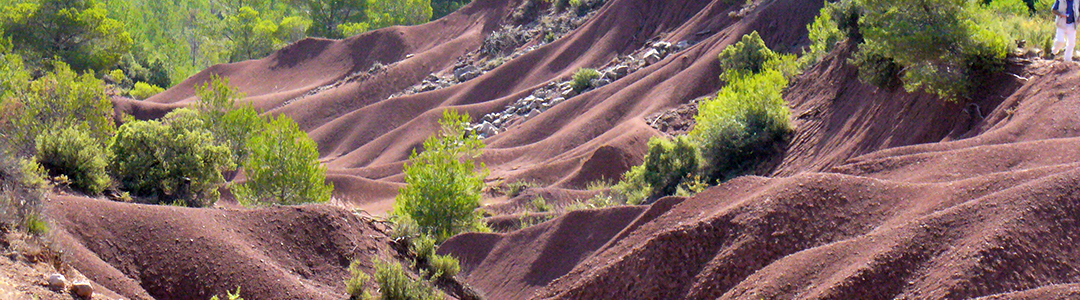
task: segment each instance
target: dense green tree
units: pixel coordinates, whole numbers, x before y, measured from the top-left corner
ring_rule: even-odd
[[[95,78],[93,72],[79,75],[66,64],[56,60],[52,66],[53,71],[31,82],[27,70],[21,68],[18,56],[4,55],[4,59],[13,64],[0,67],[0,71],[12,77],[0,77],[0,88],[4,94],[0,101],[0,125],[3,138],[17,155],[28,156],[33,152],[37,135],[52,128],[64,128],[77,125],[90,131],[90,135],[97,140],[105,142],[115,129],[112,104],[106,96],[104,84],[100,79]]]
[[[162,120],[140,121],[129,122],[120,127],[108,148],[113,156],[110,167],[112,174],[121,183],[121,188],[137,196],[152,197],[156,203],[174,203],[179,202],[194,206],[209,206],[216,202],[219,195],[217,190],[224,182],[221,172],[236,167],[230,157],[228,147],[216,144],[212,133],[205,129],[197,111],[189,109],[177,109],[165,116]]]
[[[312,23],[308,30],[308,35],[317,37],[336,38],[344,37],[338,27],[343,24],[350,23],[360,23],[365,20],[368,3],[368,0],[292,0],[292,2],[303,10],[306,11]]]
[[[467,127],[470,122],[469,116],[460,114],[452,110],[447,110],[440,121],[442,131],[424,141],[423,152],[413,152],[404,170],[407,186],[402,188],[394,203],[392,214],[396,217],[415,221],[422,232],[441,241],[461,232],[487,228],[480,220],[481,215],[478,211],[485,174],[476,172],[477,165],[474,160],[484,145],[476,135],[467,133]],[[484,169],[482,163],[479,168]]]
[[[60,129],[53,129],[37,137],[37,149],[36,160],[46,169],[55,175],[64,175],[69,179],[72,186],[89,194],[99,194],[109,186],[111,180],[106,171],[108,164],[108,158],[101,142],[93,138],[86,130],[76,125]]]
[[[326,168],[318,159],[317,145],[298,126],[293,120],[285,116],[280,116],[268,123],[265,129],[253,135],[247,143],[250,154],[244,164],[244,171],[247,177],[247,181],[233,189],[241,203],[257,203],[294,204],[313,202],[324,202],[330,200],[333,185],[326,183]]]
[[[194,105],[195,109],[199,111],[199,116],[206,128],[212,132],[218,144],[228,146],[231,152],[233,161],[240,163],[246,162],[249,151],[248,141],[254,134],[264,129],[266,122],[259,117],[258,113],[250,103],[237,105],[237,102],[245,96],[241,93],[236,91],[229,84],[228,79],[213,75],[210,81],[199,87],[197,91],[198,99]]]
[[[397,25],[412,25],[421,24],[429,21],[432,16],[432,9],[430,0],[371,0],[368,4],[367,23],[369,29],[375,29]]]
[[[133,42],[123,23],[108,17],[105,5],[93,0],[38,0],[5,7],[0,23],[17,48],[45,59],[57,56],[78,71],[90,70],[103,71],[114,67],[124,53],[128,52]]]
[[[432,15],[431,19],[434,20],[440,18],[456,11],[465,5],[470,3],[472,0],[431,0],[430,4],[432,8]]]

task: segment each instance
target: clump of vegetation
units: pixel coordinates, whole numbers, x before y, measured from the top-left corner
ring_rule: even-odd
[[[613,189],[625,197],[628,204],[640,204],[648,200],[675,193],[680,184],[697,174],[701,166],[701,151],[692,139],[686,136],[678,136],[671,140],[655,137],[649,140],[649,150],[642,164],[631,168],[624,176],[624,180],[617,184]]]
[[[459,261],[454,257],[447,255],[432,255],[429,260],[430,269],[429,270],[429,276],[432,278],[442,280],[450,280],[459,273],[461,269]]]
[[[45,132],[37,137],[37,161],[46,169],[50,171],[55,175],[63,175],[70,179],[73,187],[92,195],[101,193],[110,185],[111,180],[107,173],[108,158],[100,141],[96,140],[85,130],[76,126]]]
[[[486,37],[480,48],[480,52],[491,57],[499,57],[503,56],[513,49],[528,42],[529,38],[527,32],[505,24],[502,28],[493,32]]]
[[[473,230],[486,230],[486,225],[480,220],[482,216],[478,210],[486,171],[476,172],[477,166],[474,159],[479,153],[484,144],[476,135],[467,134],[470,118],[453,110],[447,110],[440,121],[441,131],[425,141],[423,145],[424,151],[419,153],[414,151],[404,170],[407,186],[402,188],[394,203],[392,215],[400,221],[403,217],[417,222],[421,232],[442,241],[458,233]],[[479,168],[484,169],[483,163]]]
[[[724,49],[719,56],[720,64],[723,71],[722,78],[729,80],[741,74],[756,73],[763,71],[766,67],[766,62],[778,59],[779,55],[767,47],[757,32],[755,31],[743,36],[740,41]]]
[[[44,177],[44,170],[38,165],[31,161],[16,159],[7,152],[0,149],[0,232],[24,231],[33,234],[43,234],[49,229],[41,214],[42,202],[46,185]]]
[[[105,4],[95,1],[28,1],[5,7],[4,14],[0,15],[0,25],[12,40],[20,52],[35,56],[36,60],[43,61],[57,57],[79,71],[90,71],[103,72],[116,65],[123,53],[127,53],[134,42],[122,22],[109,17]]]
[[[87,129],[92,138],[99,141],[107,140],[116,129],[112,119],[113,109],[112,104],[106,97],[103,82],[95,77],[92,72],[79,75],[64,63],[57,61],[53,63],[53,71],[46,73],[43,77],[30,81],[30,71],[23,68],[19,56],[11,54],[4,55],[6,63],[12,63],[4,67],[1,75],[10,76],[0,80],[4,82],[0,87],[0,107],[3,111],[0,115],[0,126],[3,130],[1,136],[17,156],[29,156],[33,153],[38,135],[53,128],[62,128],[77,126]]]
[[[421,279],[413,279],[398,262],[390,262],[376,259],[374,262],[375,266],[374,280],[378,283],[380,292],[380,299],[389,300],[419,299],[423,300],[432,299],[442,299],[439,293],[432,285],[429,281]]]
[[[251,152],[243,166],[249,180],[233,189],[241,203],[268,202],[282,204],[297,204],[311,202],[325,202],[330,200],[333,185],[325,182],[326,167],[319,163],[317,145],[298,126],[293,120],[285,116],[279,116],[268,124],[265,129],[257,133],[248,140],[247,147]]]
[[[509,198],[513,198],[518,196],[530,188],[537,187],[538,185],[537,183],[530,181],[520,180],[507,184],[503,191],[503,193]]]
[[[579,93],[587,90],[594,87],[593,85],[593,81],[600,78],[603,75],[595,69],[587,68],[582,68],[575,73],[572,78],[571,84],[574,90]]]
[[[149,98],[164,91],[164,88],[154,85],[149,84],[144,82],[136,82],[133,88],[129,91],[129,95],[134,98],[140,100],[144,100]]]
[[[526,206],[526,211],[539,212],[547,212],[553,210],[553,206],[547,202],[547,200],[542,196],[536,196],[529,201]]]
[[[170,203],[181,200],[189,205],[208,206],[215,202],[219,194],[217,189],[224,181],[221,172],[235,167],[227,147],[216,144],[212,133],[205,128],[196,111],[188,109],[177,109],[164,117],[162,121],[135,121],[122,125],[108,146],[114,158],[110,168],[115,177],[120,181],[121,187],[137,196],[154,197],[156,203]]]
[[[703,101],[696,116],[697,124],[689,134],[701,147],[701,152],[705,162],[704,175],[712,181],[723,181],[752,171],[760,165],[762,161],[780,153],[793,130],[789,119],[790,113],[781,94],[788,82],[781,72],[776,70],[767,70],[757,74],[737,77],[730,81],[728,86],[721,90],[716,98]]]
[[[594,209],[627,204],[625,200],[621,200],[609,193],[597,193],[597,194],[590,198],[574,202],[563,209],[566,211],[573,211],[589,209]]]
[[[346,290],[350,300],[361,300],[374,299],[374,296],[366,288],[366,284],[372,278],[360,269],[361,264],[360,264],[359,260],[353,260],[350,264],[348,270],[350,274],[348,278],[345,280]]]
[[[1022,45],[1036,47],[1050,36],[1053,22],[1046,16],[1030,14],[1031,7],[1019,0],[971,1],[949,0],[846,0],[826,5],[818,19],[811,27],[812,51],[817,53],[826,49],[817,49],[836,37],[836,30],[860,45],[852,61],[860,70],[860,79],[883,88],[894,88],[902,86],[909,91],[923,90],[949,101],[957,101],[967,98],[983,78],[1004,69],[1006,56],[1010,50]],[[1040,2],[1039,5],[1048,9],[1049,4]]]
[[[244,300],[240,295],[240,287],[237,287],[235,293],[231,291],[226,291],[226,299],[229,300]],[[220,298],[216,295],[215,295],[210,298],[210,300],[219,300]]]

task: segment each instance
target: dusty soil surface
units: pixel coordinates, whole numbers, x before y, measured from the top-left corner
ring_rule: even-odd
[[[665,198],[649,206],[571,212],[530,228],[499,233],[471,233],[454,237],[438,250],[463,260],[463,280],[492,299],[893,299],[1012,299],[1079,298],[1080,272],[1080,171],[1080,97],[1076,93],[1080,66],[1045,60],[1013,60],[1006,73],[988,80],[973,100],[981,114],[965,112],[966,103],[947,103],[925,94],[882,90],[857,82],[855,68],[846,63],[852,48],[848,44],[795,80],[786,92],[797,133],[774,171],[766,177],[743,176],[689,198]],[[478,118],[503,111],[540,90],[565,81],[581,67],[601,68],[629,60],[640,66],[641,54],[660,41],[684,46],[594,89],[567,98],[529,118],[515,118],[509,127],[488,138],[482,161],[490,168],[489,184],[527,180],[540,185],[518,197],[487,196],[494,221],[514,225],[505,219],[538,195],[559,206],[596,193],[584,189],[592,182],[614,179],[641,160],[649,138],[663,133],[650,120],[674,111],[663,132],[684,130],[687,104],[720,89],[718,53],[747,33],[757,30],[772,49],[794,53],[807,44],[806,28],[823,4],[815,0],[764,0],[745,8],[740,0],[609,0],[576,29],[552,42],[529,41],[522,46],[535,48],[459,83],[424,92],[410,89],[439,74],[451,74],[476,53],[488,35],[508,24],[519,0],[477,0],[454,14],[424,25],[383,29],[342,40],[306,39],[262,59],[215,66],[144,102],[115,98],[118,110],[147,120],[194,101],[195,88],[215,74],[226,76],[260,109],[294,118],[318,143],[342,204],[248,209],[197,209],[131,204],[79,197],[56,197],[47,208],[57,228],[56,241],[68,251],[71,265],[96,283],[124,297],[138,299],[203,299],[240,286],[249,299],[343,299],[346,269],[351,259],[394,258],[385,224],[340,206],[381,214],[389,209],[402,182],[402,164],[436,130],[443,110],[458,109]]]

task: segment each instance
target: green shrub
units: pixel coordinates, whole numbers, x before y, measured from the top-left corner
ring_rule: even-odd
[[[429,258],[433,257],[435,255],[436,247],[436,242],[433,238],[423,235],[413,239],[410,244],[410,249],[416,256],[418,261],[423,262],[428,262]]]
[[[432,255],[429,260],[430,267],[429,271],[429,275],[432,279],[447,280],[451,280],[459,273],[461,269],[459,261],[454,257],[447,255]]]
[[[616,185],[615,189],[627,198],[627,204],[639,204],[648,199],[674,194],[681,183],[697,173],[701,165],[701,153],[697,145],[688,136],[679,136],[671,140],[655,137],[649,140],[649,150],[642,164],[631,168],[624,176],[624,180]]]
[[[0,232],[11,231],[22,231],[34,234],[41,234],[47,231],[47,224],[43,221],[41,213],[44,196],[44,170],[38,165],[32,161],[16,159],[7,152],[0,150]]]
[[[156,203],[170,203],[178,200],[193,205],[211,206],[219,196],[217,189],[224,181],[220,172],[234,167],[228,148],[215,143],[212,133],[204,128],[201,120],[197,117],[198,113],[189,109],[177,109],[164,117],[162,121],[135,121],[123,125],[109,144],[109,150],[114,157],[109,169],[119,181],[122,188],[137,196],[155,197]]]
[[[507,197],[512,198],[519,196],[522,193],[530,188],[536,187],[539,185],[534,182],[528,181],[521,180],[511,183],[507,184],[504,193]]]
[[[387,300],[440,299],[442,298],[434,287],[428,281],[413,279],[399,263],[385,261],[374,259],[375,269],[374,279],[380,287],[381,299]]]
[[[390,237],[394,241],[408,241],[420,236],[420,232],[419,225],[413,220],[407,216],[394,216],[392,219],[394,223],[394,227]]]
[[[366,289],[366,283],[370,280],[370,276],[363,272],[360,268],[361,263],[357,260],[353,260],[350,264],[348,270],[350,274],[349,277],[345,280],[346,290],[350,300],[361,300],[374,299],[371,293]]]
[[[229,300],[244,300],[240,295],[240,287],[237,287],[235,294],[231,291],[226,291],[226,299]],[[210,298],[210,300],[219,300],[219,296],[215,295]]]
[[[129,91],[129,95],[136,99],[140,100],[144,100],[151,97],[164,91],[164,88],[142,82],[136,82],[133,88]]]
[[[783,145],[793,130],[789,118],[790,112],[780,93],[789,83],[780,71],[767,70],[762,73],[734,78],[728,85],[719,92],[716,98],[703,101],[695,118],[697,123],[689,135],[701,146],[701,151],[705,162],[704,175],[711,181],[722,181],[752,171],[765,160],[780,152]]]
[[[197,91],[198,99],[193,106],[199,113],[199,118],[203,121],[204,127],[212,132],[218,144],[225,145],[231,149],[233,160],[239,163],[246,162],[249,151],[248,143],[251,137],[265,128],[267,122],[258,116],[259,114],[250,103],[243,105],[237,105],[236,102],[243,98],[244,94],[236,91],[230,86],[227,78],[220,77],[213,75],[210,81],[198,87]]]
[[[902,68],[901,76],[904,88],[909,91],[922,90],[936,94],[946,100],[956,100],[969,96],[978,75],[983,73],[999,71],[1004,65],[1005,57],[1012,45],[1012,35],[1002,29],[1000,17],[985,11],[987,8],[973,1],[959,0],[861,0],[865,14],[860,19],[860,27],[864,40],[859,49],[864,60],[856,62],[867,63],[869,59],[879,57],[891,60]],[[868,72],[890,71],[879,64],[860,65],[860,78],[886,77],[890,74],[872,75],[862,75]]]
[[[301,131],[296,123],[286,116],[280,116],[268,124],[264,130],[254,134],[247,144],[250,154],[244,165],[247,181],[233,189],[238,199],[245,204],[260,202],[283,204],[297,204],[311,202],[324,202],[329,201],[334,185],[326,183],[326,168],[318,159],[318,151],[315,142],[311,140],[305,132]]]
[[[571,85],[576,92],[580,93],[593,87],[593,80],[601,78],[601,73],[595,69],[587,68],[582,68],[577,71],[573,76]]]
[[[476,135],[466,134],[470,118],[449,109],[443,115],[440,132],[426,140],[423,145],[424,151],[419,153],[414,151],[404,169],[406,186],[402,188],[394,203],[392,215],[404,217],[416,221],[422,233],[430,235],[440,241],[444,240],[458,233],[471,230],[485,230],[487,225],[480,221],[482,214],[476,209],[480,207],[481,191],[484,186],[483,178],[486,177],[486,168],[480,163],[480,168],[485,170],[482,174],[475,172],[476,166],[474,159],[479,153],[484,144]]]
[[[541,212],[547,212],[553,210],[553,208],[546,200],[543,196],[536,196],[530,200],[526,207],[526,211]]]
[[[814,22],[807,26],[809,38],[811,42],[810,49],[802,58],[807,66],[815,64],[821,60],[821,58],[833,50],[836,44],[846,38],[839,28],[837,23],[830,12],[830,8],[835,4],[827,4],[821,9],[821,13],[815,18]]]
[[[10,73],[16,77],[0,79],[7,83],[7,95],[0,99],[4,115],[0,120],[0,131],[15,155],[28,156],[34,151],[37,135],[52,128],[64,128],[77,125],[83,128],[88,128],[91,137],[99,141],[106,141],[114,133],[113,112],[112,104],[106,96],[103,82],[95,77],[92,71],[79,76],[65,64],[58,61],[53,63],[53,71],[31,82],[24,81],[25,70],[17,70],[18,64],[3,72]]]
[[[98,141],[92,138],[88,132],[75,126],[58,130],[51,130],[37,137],[37,161],[45,168],[57,175],[61,174],[68,177],[74,187],[93,195],[99,194],[107,188],[111,182],[106,170],[109,162],[102,144]]]
[[[764,70],[767,61],[776,59],[780,56],[768,48],[757,32],[754,31],[749,34],[744,35],[739,42],[729,46],[723,50],[719,56],[720,64],[723,71],[721,77],[728,80],[738,75],[735,74],[758,73]]]

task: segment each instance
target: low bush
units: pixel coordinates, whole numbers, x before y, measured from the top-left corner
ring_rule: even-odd
[[[63,175],[69,178],[73,187],[92,195],[100,194],[110,185],[111,180],[107,173],[108,158],[102,144],[90,136],[88,132],[76,126],[55,130],[50,130],[38,136],[36,146],[37,153],[36,158],[39,163],[54,175]]]
[[[224,299],[231,300],[244,300],[240,295],[240,287],[237,287],[237,288],[235,293],[231,291],[226,291],[226,298]],[[215,295],[210,298],[210,300],[219,300],[220,298],[216,295]]]
[[[598,71],[594,69],[588,68],[582,68],[577,71],[573,76],[571,85],[576,92],[580,93],[589,89],[593,87],[593,81],[600,78],[602,74]]]
[[[474,230],[486,230],[486,225],[481,221],[480,200],[487,169],[480,163],[481,172],[476,172],[477,166],[474,159],[479,153],[484,144],[476,135],[467,134],[470,121],[469,116],[460,114],[452,110],[447,110],[440,121],[441,131],[424,142],[422,153],[414,151],[404,169],[406,185],[395,199],[392,216],[405,217],[416,222],[421,232],[441,241],[462,232]]]
[[[445,280],[451,280],[459,273],[461,269],[459,261],[454,257],[447,255],[432,255],[429,260],[430,269],[429,270],[429,275],[432,279]]]
[[[216,144],[212,133],[206,129],[194,110],[186,109],[177,109],[167,115],[160,121],[136,121],[125,124],[120,128],[108,147],[114,158],[111,163],[110,170],[123,189],[137,196],[153,197],[155,203],[172,203],[178,201],[195,206],[208,206],[216,202],[219,195],[217,190],[224,182],[221,171],[235,168],[228,147]]]
[[[44,169],[32,161],[21,161],[13,157],[7,152],[0,150],[0,232],[21,231],[33,234],[44,234],[48,228],[41,215],[42,203],[45,191]]]
[[[71,126],[79,126],[87,129],[91,137],[99,141],[106,141],[115,131],[112,104],[106,95],[103,81],[96,78],[92,72],[80,75],[71,69],[68,65],[58,61],[53,63],[53,71],[38,79],[29,82],[28,70],[20,70],[20,66],[14,56],[4,55],[6,59],[11,58],[15,65],[4,67],[0,74],[13,77],[1,79],[0,92],[0,107],[3,111],[0,120],[0,135],[16,156],[30,156],[34,150],[37,136],[51,128],[65,128]]]
[[[509,198],[513,198],[518,196],[530,188],[533,188],[539,186],[535,182],[523,180],[519,180],[508,184],[502,190],[503,194]]]
[[[615,190],[625,196],[628,204],[639,204],[651,199],[674,194],[681,183],[696,174],[701,166],[701,152],[693,140],[686,136],[678,136],[671,140],[655,137],[649,140],[649,150],[642,164],[631,168],[624,176],[623,181],[616,185]]]
[[[238,199],[245,204],[257,203],[296,204],[312,202],[329,202],[334,185],[326,182],[326,168],[318,159],[319,154],[315,143],[300,129],[296,123],[286,116],[279,116],[268,124],[265,129],[253,135],[246,144],[250,154],[244,164],[247,181],[233,189]]]
[[[442,298],[439,293],[429,282],[412,278],[405,270],[400,263],[380,260],[374,260],[375,268],[374,280],[379,284],[380,299],[387,300],[417,300],[440,299]]]
[[[364,272],[360,269],[361,263],[357,260],[353,260],[350,264],[348,270],[350,274],[345,280],[346,290],[350,300],[363,300],[374,299],[373,295],[366,288],[366,284],[371,279],[369,275]]]
[[[701,147],[701,151],[705,164],[703,174],[710,182],[723,181],[752,171],[764,161],[779,153],[793,130],[789,120],[790,113],[781,94],[788,82],[781,72],[776,70],[767,70],[757,74],[736,77],[712,99],[703,101],[695,118],[697,122],[694,128],[689,134]]]
[[[776,59],[780,56],[768,48],[756,30],[748,34],[744,35],[739,42],[729,46],[723,50],[719,56],[720,64],[723,71],[721,77],[726,80],[730,80],[739,74],[758,73],[762,71],[766,68],[766,62]]]
[[[164,88],[142,82],[138,82],[134,84],[134,87],[127,93],[132,97],[139,100],[144,100],[151,97],[164,91]]]
[[[539,212],[547,212],[553,210],[552,205],[548,203],[546,199],[542,196],[538,195],[529,201],[526,206],[526,211]]]

